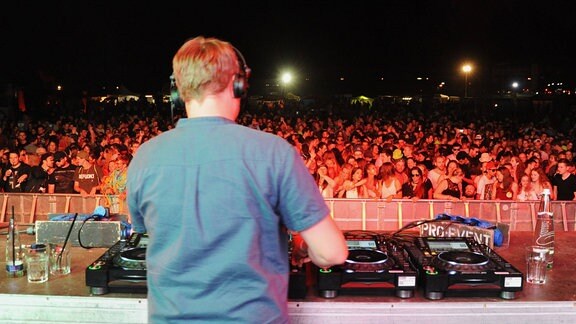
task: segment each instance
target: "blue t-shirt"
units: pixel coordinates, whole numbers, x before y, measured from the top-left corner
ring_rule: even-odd
[[[295,231],[301,231],[314,225],[328,215],[329,211],[312,177],[294,148],[286,141],[278,136],[244,127],[224,118],[206,117],[180,120],[175,128],[149,140],[140,147],[128,168],[127,200],[134,230],[149,233],[149,239],[146,258],[147,263],[149,320],[154,323],[177,320],[186,321],[247,322],[258,323],[287,321],[287,288],[289,267],[287,252],[287,237],[281,225]]]

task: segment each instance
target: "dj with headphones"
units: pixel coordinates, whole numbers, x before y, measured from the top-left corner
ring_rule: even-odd
[[[323,268],[344,263],[349,252],[342,233],[329,215],[329,210],[302,159],[290,144],[281,137],[237,124],[242,98],[246,96],[250,71],[241,53],[228,42],[200,36],[185,42],[173,57],[173,80],[175,93],[172,97],[184,104],[187,117],[178,120],[176,127],[153,138],[141,145],[128,168],[127,201],[134,231],[148,234],[149,239],[146,252],[149,322],[236,322],[249,323],[262,322],[289,323],[287,307],[289,273],[288,246],[288,233],[298,233],[301,239],[292,254],[295,266],[310,261]]]

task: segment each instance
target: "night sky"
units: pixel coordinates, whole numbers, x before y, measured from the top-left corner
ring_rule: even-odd
[[[4,5],[2,35],[3,53],[1,81],[20,85],[55,82],[68,87],[88,89],[103,85],[123,84],[135,92],[158,92],[169,80],[172,56],[186,39],[199,35],[218,37],[231,42],[243,53],[253,72],[254,91],[265,82],[275,79],[284,68],[290,68],[298,80],[328,91],[362,91],[363,86],[381,92],[398,88],[419,76],[423,76],[454,83],[462,77],[460,67],[465,60],[473,62],[477,74],[487,73],[497,65],[538,65],[545,68],[549,76],[567,81],[574,81],[576,61],[573,50],[576,31],[575,6],[568,1],[351,1],[346,5],[338,5],[332,1],[267,1],[260,4],[249,4],[239,1],[193,1],[155,2],[149,5],[144,1],[44,1],[37,3],[18,1]],[[343,76],[350,88],[334,88],[332,82]]]

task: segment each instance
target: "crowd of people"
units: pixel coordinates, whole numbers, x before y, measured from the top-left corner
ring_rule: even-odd
[[[246,109],[238,118],[238,124],[275,134],[287,140],[302,155],[324,198],[439,199],[537,200],[543,188],[551,189],[553,200],[574,200],[576,190],[572,130],[565,135],[547,123],[524,122],[520,123],[477,116],[465,118],[440,109],[431,113],[420,113],[401,107],[390,109],[359,107],[337,101],[330,106],[339,106],[338,113],[302,113],[274,108]],[[0,188],[5,192],[63,193],[120,195],[124,198],[126,170],[139,145],[172,127],[182,115],[174,115],[174,124],[147,107],[136,113],[134,102],[126,102],[121,109],[99,106],[93,114],[38,120],[25,118],[18,123],[3,121],[0,142],[1,171]]]
[[[73,193],[88,197],[98,194],[118,195],[127,201],[134,232],[148,235],[146,254],[149,322],[260,322],[289,323],[287,304],[290,266],[300,267],[308,261],[325,270],[345,262],[349,252],[344,235],[330,215],[325,198],[402,199],[480,199],[533,200],[547,187],[555,200],[575,200],[576,186],[573,150],[574,123],[554,126],[547,114],[536,116],[537,123],[518,122],[507,118],[488,119],[489,115],[463,114],[463,109],[451,111],[445,107],[431,107],[426,111],[412,107],[375,105],[367,107],[351,105],[341,98],[324,106],[293,105],[245,107],[250,71],[241,53],[229,43],[199,36],[185,42],[172,59],[174,81],[188,118],[178,114],[167,120],[157,110],[128,102],[125,107],[87,106],[74,116],[52,114],[50,119],[19,119],[17,123],[5,120],[0,131],[1,185],[4,192]]]
[[[77,133],[75,131],[76,127],[68,127],[46,131],[46,126],[41,121],[31,130],[19,129],[7,144],[3,145],[0,149],[0,156],[2,160],[0,164],[0,187],[3,192],[20,193],[56,193],[79,194],[85,197],[102,194],[109,198],[117,196],[124,200],[126,193],[126,176],[127,168],[138,145],[126,146],[118,136],[110,136],[98,144],[93,141],[97,138],[94,128],[90,127]]]

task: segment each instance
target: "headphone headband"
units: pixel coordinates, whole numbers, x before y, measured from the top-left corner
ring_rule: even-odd
[[[239,72],[234,75],[233,88],[234,98],[244,98],[247,94],[248,86],[249,88],[248,81],[251,73],[251,69],[248,66],[244,57],[240,51],[232,45],[232,47],[236,55],[239,67]],[[184,103],[180,97],[178,91],[176,84],[174,75],[172,74],[170,77],[170,98],[172,109],[176,108],[180,108],[184,106]]]

